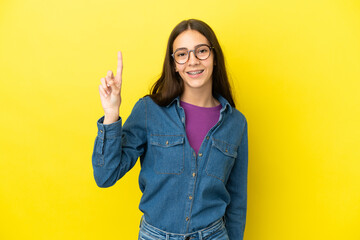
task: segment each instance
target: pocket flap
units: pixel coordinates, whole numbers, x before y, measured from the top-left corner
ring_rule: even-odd
[[[237,156],[237,146],[234,145],[221,140],[219,140],[212,138],[212,145],[216,147],[218,149],[224,154],[228,156],[236,158]]]
[[[185,143],[184,142],[184,137],[180,135],[151,135],[150,138],[150,144],[153,145],[164,147],[169,147],[181,144]]]

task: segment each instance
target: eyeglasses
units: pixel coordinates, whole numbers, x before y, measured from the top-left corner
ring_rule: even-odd
[[[186,49],[188,48],[180,48],[178,49],[171,55],[178,64],[184,64],[188,61],[190,53],[191,52],[193,52],[196,58],[200,60],[205,60],[210,56],[212,47],[209,46],[205,44],[201,44],[195,47],[195,49],[191,50]]]

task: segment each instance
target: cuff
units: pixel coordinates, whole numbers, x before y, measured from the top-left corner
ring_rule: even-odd
[[[97,121],[98,133],[98,137],[103,138],[101,139],[108,138],[113,138],[119,136],[121,136],[122,126],[122,120],[120,116],[117,121],[113,123],[109,124],[103,124],[104,118],[104,116],[103,116]]]

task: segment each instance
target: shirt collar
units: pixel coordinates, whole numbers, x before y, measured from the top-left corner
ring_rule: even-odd
[[[225,111],[226,108],[228,108],[230,113],[232,113],[232,108],[230,104],[225,98],[218,94],[215,94],[215,98],[219,101],[222,106],[222,107],[221,111]]]
[[[179,96],[175,98],[166,106],[168,108],[169,107],[176,101],[177,102],[177,106],[180,107],[180,96]]]

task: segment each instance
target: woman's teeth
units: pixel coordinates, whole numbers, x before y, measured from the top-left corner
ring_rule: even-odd
[[[199,71],[187,72],[188,74],[193,75],[199,74],[203,72],[205,70],[201,70]]]

